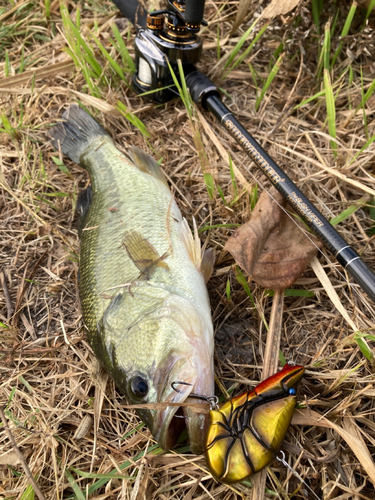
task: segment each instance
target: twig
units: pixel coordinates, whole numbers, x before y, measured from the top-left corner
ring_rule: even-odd
[[[7,423],[3,408],[0,406],[0,416],[5,430],[12,445],[14,451],[17,455],[21,462],[22,466],[29,481],[34,491],[40,500],[46,500],[38,485],[34,479],[31,473],[27,463],[16,443],[11,431]]]
[[[263,363],[263,369],[261,379],[262,381],[274,374],[277,370],[279,363],[279,357],[281,333],[284,298],[284,290],[279,291],[275,291],[274,294],[270,319],[269,330],[267,336],[266,344]]]
[[[7,319],[9,319],[12,317],[14,310],[9,292],[5,277],[3,272],[0,272],[0,277],[1,283],[4,293],[5,300],[7,308]]]
[[[284,297],[284,290],[279,291],[275,291],[272,306],[269,328],[267,336],[266,345],[263,363],[263,368],[261,380],[264,380],[276,372],[279,364],[279,357],[282,321]],[[251,500],[263,500],[265,491],[265,487],[267,476],[267,469],[264,469],[256,475],[252,481]]]

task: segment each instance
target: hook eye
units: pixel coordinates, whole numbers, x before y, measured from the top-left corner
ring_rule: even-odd
[[[278,461],[283,462],[285,461],[285,453],[281,450],[279,450],[277,454],[276,453],[275,457]]]
[[[207,396],[191,393],[186,397],[189,397],[199,399],[205,401],[210,404],[210,410],[215,410],[218,408],[218,404],[219,400],[217,396],[213,395],[214,396]],[[172,389],[181,394],[181,390],[178,389],[174,386],[178,385],[181,385],[192,386],[192,384],[181,381],[173,381],[171,385]]]

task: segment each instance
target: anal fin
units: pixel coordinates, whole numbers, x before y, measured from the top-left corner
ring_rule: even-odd
[[[87,217],[91,203],[93,195],[91,185],[85,189],[79,192],[76,209],[77,207],[78,217],[77,223],[78,233],[79,237],[81,237],[82,231],[86,225]]]

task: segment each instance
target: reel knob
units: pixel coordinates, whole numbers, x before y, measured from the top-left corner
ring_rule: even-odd
[[[154,31],[160,31],[164,29],[164,24],[165,20],[164,15],[153,15],[149,13],[147,15],[147,28]]]

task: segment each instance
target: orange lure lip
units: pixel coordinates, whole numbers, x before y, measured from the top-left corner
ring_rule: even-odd
[[[233,398],[225,403],[217,410],[210,411],[210,421],[205,443],[206,447],[206,457],[209,468],[213,476],[225,483],[234,483],[242,480],[253,473],[258,472],[272,461],[274,454],[280,447],[290,424],[297,400],[296,388],[304,373],[304,367],[299,365],[286,364],[282,370],[263,381],[251,391],[247,391]]]

